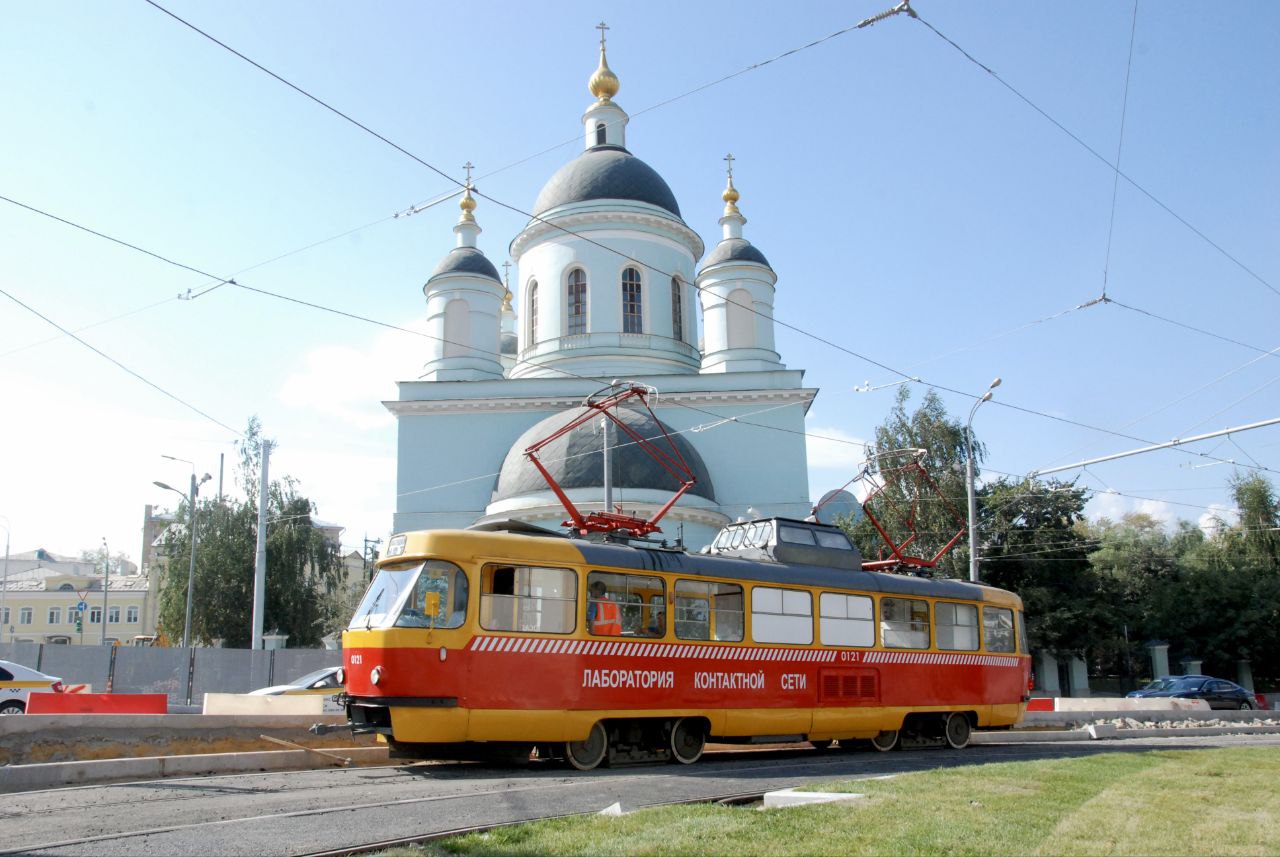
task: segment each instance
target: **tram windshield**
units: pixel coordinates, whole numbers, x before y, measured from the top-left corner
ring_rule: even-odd
[[[450,629],[460,627],[465,620],[469,588],[465,574],[454,564],[438,560],[429,561],[405,568],[380,570],[361,602],[348,628],[363,629],[398,627]]]
[[[389,627],[398,613],[406,596],[412,589],[415,581],[422,568],[422,563],[405,568],[395,569],[384,568],[380,570],[367,590],[348,627],[350,630]]]

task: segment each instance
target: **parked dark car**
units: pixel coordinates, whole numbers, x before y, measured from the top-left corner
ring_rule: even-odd
[[[1150,696],[1157,692],[1168,688],[1178,681],[1184,679],[1207,679],[1211,677],[1204,675],[1195,674],[1182,676],[1163,676],[1154,680],[1143,687],[1125,694],[1127,698],[1137,698]]]
[[[1200,676],[1176,677],[1168,687],[1145,694],[1148,697],[1165,697],[1207,700],[1211,709],[1229,709],[1250,710],[1257,707],[1258,703],[1254,693],[1232,682],[1216,678]]]

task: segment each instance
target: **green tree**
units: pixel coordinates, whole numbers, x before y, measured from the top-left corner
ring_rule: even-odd
[[[1173,663],[1186,656],[1202,659],[1206,673],[1233,677],[1237,659],[1251,659],[1256,679],[1269,680],[1280,675],[1280,572],[1276,560],[1277,504],[1272,486],[1264,478],[1235,476],[1230,484],[1240,519],[1235,525],[1222,521],[1208,537],[1197,525],[1182,520],[1170,530],[1146,515],[1127,515],[1118,522],[1103,520],[1080,527],[1093,544],[1089,561],[1113,596],[1112,612],[1129,627],[1131,646],[1127,652],[1139,672],[1145,672],[1146,656],[1142,643],[1150,639],[1168,640]],[[1121,671],[1119,660],[1108,663],[1104,657],[1098,664],[1103,671]]]
[[[872,503],[872,513],[899,546],[914,533],[916,538],[907,549],[910,555],[931,557],[964,528],[967,517],[966,445],[964,424],[950,417],[936,392],[930,389],[914,412],[907,411],[911,391],[905,385],[898,390],[895,404],[883,424],[875,428],[875,458],[872,462],[873,474],[883,482],[884,490]],[[865,516],[846,529],[867,560],[887,557],[884,539]],[[936,572],[941,576],[968,578],[968,549],[963,538],[940,561]],[[937,486],[937,492],[897,468],[913,458],[906,450],[924,450],[919,462]],[[983,445],[975,440],[973,447],[976,465],[986,454]]]
[[[1030,648],[1064,654],[1078,653],[1097,659],[1101,652],[1113,647],[1123,618],[1114,611],[1115,589],[1091,567],[1088,557],[1091,543],[1080,527],[1089,493],[1066,482],[1031,480],[1020,481],[1000,480],[984,486],[981,496],[982,581],[1015,592],[1022,597],[1026,610]]]
[[[1229,482],[1234,502],[1239,514],[1239,524],[1224,531],[1230,548],[1240,552],[1245,563],[1253,569],[1280,573],[1280,509],[1273,486],[1265,477],[1259,474],[1242,475],[1237,473]]]
[[[241,449],[240,485],[250,490],[246,499],[201,500],[197,508],[197,566],[193,600],[192,639],[204,645],[221,638],[229,647],[248,647],[251,641],[254,567],[256,558],[258,445],[260,429],[256,418],[250,421]],[[288,634],[290,647],[316,647],[333,622],[326,605],[338,581],[339,558],[338,547],[313,525],[314,503],[297,492],[296,482],[287,476],[269,483],[267,514],[267,558],[264,630]],[[168,561],[160,582],[159,626],[171,641],[181,641],[184,624],[191,540],[185,525],[174,525],[165,533]],[[175,514],[175,521],[187,521],[188,511],[185,499]]]

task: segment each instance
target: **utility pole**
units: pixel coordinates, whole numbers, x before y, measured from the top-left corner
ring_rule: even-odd
[[[188,582],[182,647],[186,649],[190,646],[193,611],[193,602],[194,580],[196,565],[197,535],[196,514],[198,502],[198,492],[200,483],[196,479],[194,468],[191,475],[190,488],[188,497],[190,549]],[[206,473],[205,479],[209,478]]]
[[[260,441],[261,461],[261,477],[253,596],[251,649],[257,650],[263,647],[267,553],[267,514],[269,478],[269,459],[273,444],[264,438]]]
[[[107,621],[110,555],[106,537],[103,537],[104,564],[103,591],[103,602],[101,628],[101,641],[104,646],[107,642]]]
[[[363,540],[363,552],[362,556],[366,582],[372,577],[372,568],[378,559],[378,552],[377,548],[382,542],[381,538],[373,539],[369,539],[366,534]]]
[[[603,456],[603,483],[605,510],[606,514],[613,512],[613,491],[610,444],[610,426],[611,422],[608,417],[601,417],[601,425],[603,436],[602,448]]]
[[[3,581],[0,585],[0,621],[0,643],[4,638],[5,627],[9,624],[4,605],[7,588],[8,580],[10,537],[10,524],[7,517],[0,516],[4,521],[6,532],[5,551],[3,573]]]
[[[970,582],[979,583],[979,552],[977,532],[976,501],[974,479],[972,432],[972,423],[977,410],[983,404],[992,398],[994,389],[1001,384],[1001,378],[997,377],[991,383],[983,395],[978,398],[971,409],[965,429],[967,498],[970,557]]]

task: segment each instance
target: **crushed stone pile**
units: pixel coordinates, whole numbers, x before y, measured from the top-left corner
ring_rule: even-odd
[[[1226,719],[1166,720],[1156,720],[1152,719],[1140,720],[1130,717],[1121,717],[1097,719],[1080,723],[1081,727],[1089,725],[1111,725],[1119,729],[1175,729],[1208,727],[1273,726],[1280,730],[1280,718],[1259,716],[1251,720]]]

